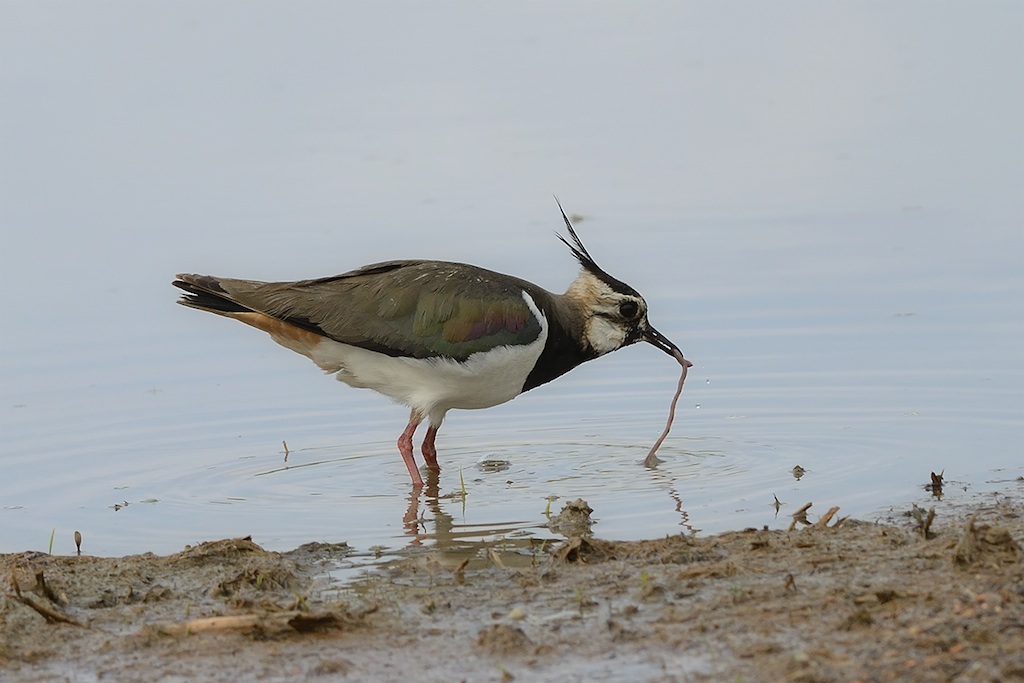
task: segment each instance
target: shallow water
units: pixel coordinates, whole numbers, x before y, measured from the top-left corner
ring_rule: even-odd
[[[28,5],[4,5],[3,329],[0,429],[0,551],[45,550],[54,529],[54,553],[73,553],[73,530],[82,531],[86,553],[174,552],[187,543],[247,533],[272,550],[312,541],[348,542],[366,556],[411,545],[547,536],[545,513],[581,496],[595,509],[595,534],[621,540],[789,523],[788,513],[813,500],[814,512],[839,504],[842,513],[872,519],[915,503],[933,504],[924,487],[930,471],[946,471],[945,503],[1019,486],[1024,473],[1024,177],[1018,114],[1024,114],[1019,44],[994,28],[1021,16],[967,17],[948,7],[939,18],[960,36],[953,57],[948,43],[918,32],[913,6],[875,7],[854,27],[844,17],[854,7],[836,6],[822,13],[835,45],[803,39],[818,61],[857,77],[841,92],[817,88],[814,67],[777,46],[650,41],[674,36],[657,15],[609,15],[585,20],[589,33],[564,30],[572,23],[567,12],[512,12],[501,30],[477,16],[481,29],[495,32],[476,61],[500,70],[505,88],[464,60],[464,32],[453,34],[443,11],[424,34],[403,34],[424,64],[413,66],[383,58],[370,75],[338,71],[353,56],[375,53],[375,42],[320,34],[318,18],[264,7],[268,24],[236,35],[230,5],[174,5],[178,23],[161,21],[141,7],[119,14],[114,24]],[[437,440],[443,469],[436,489],[413,494],[394,443],[406,420],[406,409],[324,377],[307,361],[236,323],[175,306],[170,278],[177,270],[267,279],[317,277],[386,258],[429,257],[469,261],[559,289],[569,283],[576,266],[550,233],[561,228],[551,192],[584,218],[576,224],[599,264],[646,294],[653,323],[694,361],[662,462],[655,470],[640,464],[663,424],[678,374],[675,361],[649,346],[632,346],[489,411],[452,412]],[[732,107],[727,84],[757,79],[767,64],[797,70],[778,85],[770,101],[794,105],[795,122]],[[896,75],[850,48],[868,34],[902,57]],[[734,27],[746,36],[792,19],[790,13],[750,18]],[[269,32],[281,42],[277,76],[259,75]],[[964,94],[985,95],[992,110],[948,110]],[[512,92],[560,96],[555,108],[527,107]],[[592,40],[595,35],[619,37],[627,47],[616,59]],[[718,27],[723,19],[705,8],[686,31]],[[585,80],[564,64],[603,65],[602,79]],[[857,114],[835,102],[858,97],[875,104]],[[770,112],[767,95],[748,84],[758,111]],[[638,99],[651,105],[651,119],[637,129]],[[1004,81],[978,85],[974,74],[1002,71]],[[306,62],[307,51],[336,66],[322,71]],[[221,52],[224,41],[257,64]],[[623,16],[644,25],[620,31]],[[625,88],[633,100],[607,100]]]

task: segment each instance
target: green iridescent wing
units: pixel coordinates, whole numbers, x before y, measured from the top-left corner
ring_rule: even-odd
[[[391,355],[421,358],[440,356],[462,361],[474,353],[505,345],[522,345],[534,341],[541,332],[541,325],[521,294],[527,289],[535,299],[547,295],[528,283],[466,264],[417,261],[393,261],[364,267],[338,276],[287,283],[265,283],[217,278],[217,285],[232,301],[344,343]]]

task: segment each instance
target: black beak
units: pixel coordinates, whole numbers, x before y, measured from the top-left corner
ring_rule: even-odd
[[[654,328],[648,325],[646,329],[642,334],[641,339],[664,351],[669,355],[675,357],[677,353],[681,356],[682,354],[678,347],[671,341]]]

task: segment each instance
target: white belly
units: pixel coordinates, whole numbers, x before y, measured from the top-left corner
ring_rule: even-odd
[[[474,353],[464,362],[441,358],[425,359],[394,357],[323,338],[310,356],[322,369],[337,373],[338,379],[354,387],[372,389],[419,411],[437,427],[449,409],[481,409],[504,403],[518,395],[544,348],[548,333],[547,321],[526,292],[522,295],[540,323],[541,332],[533,342],[527,345],[497,347],[485,352]]]

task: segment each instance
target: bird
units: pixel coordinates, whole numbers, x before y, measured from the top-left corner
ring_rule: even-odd
[[[414,453],[413,438],[421,422],[428,422],[420,450],[426,467],[439,472],[435,439],[446,414],[453,409],[481,409],[499,405],[555,379],[583,363],[643,341],[683,361],[678,347],[649,323],[647,302],[635,289],[599,268],[559,204],[569,238],[555,232],[581,266],[578,274],[563,294],[556,294],[526,280],[464,263],[429,260],[394,260],[372,264],[334,276],[287,282],[268,282],[193,274],[178,274],[172,284],[185,292],[176,303],[236,320],[268,333],[275,342],[314,361],[324,372],[353,387],[372,389],[410,408],[410,419],[396,443],[415,488],[424,486]]]

